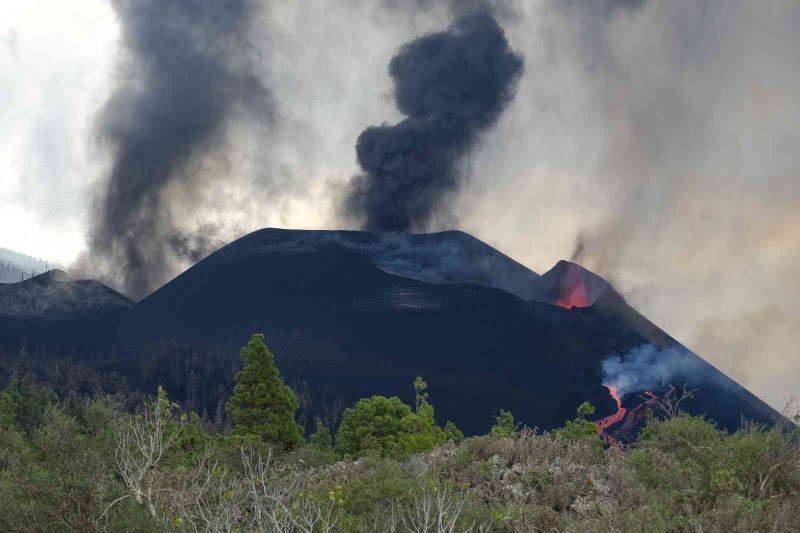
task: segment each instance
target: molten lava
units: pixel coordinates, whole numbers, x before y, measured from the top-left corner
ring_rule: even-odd
[[[598,430],[598,435],[607,443],[618,448],[618,444],[615,438],[606,432],[606,429],[624,419],[627,411],[622,405],[622,402],[616,386],[608,384],[604,384],[604,386],[609,389],[610,396],[616,401],[617,407],[617,411],[613,414],[600,420],[597,422]]]
[[[556,305],[569,309],[576,307],[587,307],[591,305],[588,298],[587,289],[583,277],[577,269],[569,268],[565,274],[562,282],[561,289],[555,301]]]
[[[609,445],[617,448],[621,448],[617,438],[607,431],[609,427],[620,424],[614,432],[617,436],[629,438],[634,435],[640,425],[646,417],[648,408],[662,400],[669,399],[676,389],[670,384],[667,392],[662,398],[650,391],[646,391],[641,397],[643,401],[629,411],[623,407],[620,395],[615,385],[603,384],[608,389],[611,396],[617,404],[617,411],[613,414],[598,421],[598,435]]]

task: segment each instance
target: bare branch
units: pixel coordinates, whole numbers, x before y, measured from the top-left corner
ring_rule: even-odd
[[[131,416],[118,425],[114,433],[116,443],[115,461],[118,472],[128,490],[138,503],[146,505],[149,512],[155,519],[160,516],[156,506],[155,497],[157,491],[158,473],[156,469],[165,453],[174,444],[181,432],[179,424],[169,429],[168,424],[172,419],[171,407],[167,402],[157,399],[139,415]]]

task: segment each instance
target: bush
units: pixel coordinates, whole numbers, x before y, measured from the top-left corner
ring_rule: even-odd
[[[569,441],[587,440],[597,445],[602,447],[603,443],[599,436],[597,424],[585,419],[585,417],[595,412],[595,408],[590,402],[584,402],[576,408],[577,418],[573,420],[566,421],[565,427],[554,431],[559,435]]]
[[[70,395],[59,405],[48,391],[17,382],[0,396],[0,531],[194,531],[300,530],[360,532],[369,531],[491,531],[502,532],[561,531],[565,532],[800,531],[800,451],[796,429],[779,425],[770,429],[748,423],[731,436],[702,418],[678,413],[667,420],[649,419],[636,444],[624,451],[600,446],[593,424],[586,421],[592,406],[581,404],[576,420],[548,434],[515,427],[511,413],[501,412],[492,434],[464,439],[452,423],[437,428],[422,379],[417,379],[415,409],[395,398],[375,397],[362,400],[346,412],[334,449],[327,426],[319,422],[309,444],[282,451],[254,433],[212,434],[195,413],[182,413],[161,387],[157,398],[130,414],[108,399]],[[352,457],[342,461],[342,450]]]
[[[332,440],[332,435],[329,428],[323,423],[321,419],[317,417],[316,420],[316,427],[315,432],[310,435],[309,440],[310,444],[318,448],[325,449],[332,448],[333,441]]]
[[[69,408],[47,402],[40,415],[28,421],[38,420],[38,424],[27,427],[31,434],[0,428],[0,531],[90,531],[102,526],[111,531],[157,530],[159,526],[149,518],[146,510],[131,500],[126,502],[124,488],[113,473],[114,453],[110,440],[113,422],[119,415],[110,402],[100,399],[81,402],[81,418],[73,416],[74,404]],[[49,391],[29,389],[29,397],[51,398]],[[110,505],[120,497],[124,498],[119,505]]]
[[[342,453],[357,457],[372,453],[383,456],[398,456],[404,452],[401,437],[405,436],[403,420],[412,415],[411,408],[396,397],[388,398],[381,396],[374,396],[368,399],[359,400],[354,408],[348,408],[345,412],[343,418],[336,435],[336,449]]]
[[[447,441],[452,441],[456,444],[461,443],[465,437],[463,432],[451,421],[447,421],[444,429],[445,439]]]
[[[501,409],[498,415],[495,419],[495,425],[491,428],[490,433],[492,436],[499,437],[509,437],[513,435],[516,429],[513,413]]]
[[[336,449],[341,453],[356,457],[372,454],[387,457],[401,457],[416,453],[426,452],[447,441],[449,437],[459,440],[463,439],[463,435],[454,424],[450,423],[449,434],[436,425],[433,406],[427,402],[426,383],[418,377],[414,383],[416,393],[416,413],[397,397],[374,396],[370,398],[359,400],[355,406],[346,410],[336,436]]]

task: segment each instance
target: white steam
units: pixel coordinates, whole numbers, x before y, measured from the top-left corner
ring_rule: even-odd
[[[666,386],[676,379],[695,379],[699,377],[706,379],[712,377],[709,371],[709,367],[698,357],[682,347],[672,347],[662,350],[651,344],[642,344],[630,350],[622,356],[614,355],[602,362],[603,384],[615,386],[620,398],[629,393],[641,392],[661,388]]]

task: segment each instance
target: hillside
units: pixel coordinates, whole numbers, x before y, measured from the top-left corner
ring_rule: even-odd
[[[263,229],[236,240],[207,257],[140,302],[135,303],[96,281],[71,281],[57,270],[17,284],[0,285],[0,346],[15,354],[15,346],[25,345],[41,354],[87,354],[71,361],[123,377],[128,387],[149,392],[162,383],[188,407],[212,413],[226,397],[238,359],[238,350],[253,332],[263,332],[284,376],[301,396],[301,420],[308,428],[316,415],[335,425],[347,405],[373,394],[396,395],[409,402],[408,384],[417,376],[425,376],[441,417],[455,421],[468,434],[484,433],[499,409],[509,409],[526,425],[546,429],[563,425],[583,400],[598,406],[597,418],[607,417],[609,439],[630,440],[641,425],[648,401],[632,390],[618,405],[604,383],[603,362],[612,356],[650,347],[658,352],[659,364],[676,367],[667,380],[655,381],[648,390],[658,396],[684,384],[700,390],[686,409],[695,414],[706,414],[722,426],[734,430],[743,417],[766,423],[779,419],[776,412],[637,313],[604,280],[578,265],[562,261],[542,277],[469,235],[457,231],[419,235],[377,234],[361,232]]]
[[[552,304],[553,289],[570,280],[554,272],[543,278],[473,238],[459,232],[409,236],[361,233],[264,229],[228,244],[131,308],[120,320],[119,343],[133,354],[160,344],[191,346],[208,352],[234,354],[252,332],[263,332],[288,380],[303,393],[306,412],[336,421],[343,407],[370,394],[408,395],[407,383],[417,375],[425,376],[442,418],[452,419],[470,434],[484,431],[499,408],[510,409],[527,425],[550,429],[564,423],[583,399],[593,402],[603,416],[612,414],[617,406],[602,383],[601,362],[608,357],[654,341],[673,348],[690,361],[691,373],[674,377],[700,389],[691,411],[708,414],[724,427],[737,428],[742,416],[765,422],[778,418],[772,409],[638,315],[601,279],[604,291],[589,290],[589,296],[600,299],[595,305],[568,309]],[[641,402],[636,393],[625,399],[626,408]],[[669,383],[662,383],[657,392],[667,392]],[[525,300],[520,295],[539,298],[545,301]],[[557,268],[573,271],[565,262]]]
[[[20,281],[24,278],[24,271],[15,265],[3,262],[0,262],[0,283],[8,283]]]
[[[104,349],[115,344],[114,326],[121,315],[133,302],[125,296],[95,280],[71,280],[66,273],[60,270],[52,270],[17,283],[0,284],[0,346],[11,346],[20,344],[41,345],[66,349]]]
[[[19,281],[24,277],[28,278],[34,275],[46,272],[49,268],[60,268],[54,263],[49,263],[44,260],[35,258],[6,248],[0,247],[0,283],[11,283]]]

